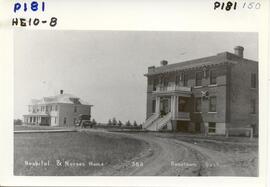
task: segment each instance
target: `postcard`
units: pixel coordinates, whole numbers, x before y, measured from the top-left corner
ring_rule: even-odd
[[[25,185],[30,186],[178,186],[216,185],[223,186],[266,186],[267,172],[267,128],[269,101],[268,97],[269,65],[268,31],[269,1],[178,1],[57,1],[25,1],[3,2],[4,15],[1,22],[3,36],[1,64],[1,78],[3,106],[1,110],[2,121],[0,145],[4,153],[1,158],[0,185],[7,186]]]

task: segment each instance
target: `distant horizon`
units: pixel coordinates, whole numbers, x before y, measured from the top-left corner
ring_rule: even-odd
[[[106,123],[114,117],[124,123],[129,120],[132,124],[134,120],[139,124],[143,123],[146,117],[146,89],[147,83],[145,75],[149,66],[159,66],[160,60],[168,60],[169,64],[172,64],[204,57],[211,56],[227,51],[233,53],[233,48],[240,45],[244,47],[244,58],[258,61],[258,33],[208,32],[192,32],[124,31],[36,31],[18,30],[14,32],[14,119],[22,119],[22,115],[27,113],[27,106],[31,99],[39,99],[59,94],[60,90],[78,97],[92,105],[92,117],[99,123]]]

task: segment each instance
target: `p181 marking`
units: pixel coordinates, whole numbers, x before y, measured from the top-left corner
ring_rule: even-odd
[[[224,10],[228,11],[232,10],[236,10],[238,6],[237,2],[227,1],[228,2],[223,2],[215,1],[214,4],[214,10]],[[243,2],[243,6],[239,5],[244,9],[260,9],[261,5],[259,2]]]
[[[23,2],[25,3],[16,2],[14,5],[14,10],[13,8],[14,13],[18,12],[22,7],[22,11],[26,12],[29,11],[35,12],[39,10],[40,8],[43,13],[45,10],[45,2],[37,3],[39,2],[33,1],[30,3]]]
[[[218,1],[214,2],[214,10],[218,9],[223,10],[229,11],[232,10],[236,10],[237,6],[237,2],[230,2],[232,1],[225,2],[221,2]]]

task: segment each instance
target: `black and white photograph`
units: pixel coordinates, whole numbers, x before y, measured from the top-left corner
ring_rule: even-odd
[[[13,176],[171,176],[180,177],[187,176],[198,177],[205,176],[258,177],[259,173],[259,91],[259,36],[256,32],[161,31],[58,30],[15,30],[14,35],[14,122],[13,127],[14,155]]]

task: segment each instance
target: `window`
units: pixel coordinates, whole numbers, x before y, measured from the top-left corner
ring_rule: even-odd
[[[200,72],[196,72],[196,75],[195,86],[202,86],[202,83],[203,73],[201,70]]]
[[[155,113],[156,107],[156,100],[152,100],[152,113]]]
[[[167,77],[164,77],[163,80],[163,86],[166,87],[168,86],[169,81]]]
[[[55,125],[57,122],[57,117],[55,117]]]
[[[210,73],[210,85],[214,85],[217,84],[217,70],[211,70]]]
[[[52,111],[52,104],[50,107],[50,111]]]
[[[178,112],[185,112],[186,107],[188,102],[188,98],[184,97],[180,97],[179,95],[178,100]]]
[[[255,99],[251,99],[251,112],[252,114],[256,114],[256,100]]]
[[[209,112],[216,112],[216,96],[211,96],[209,99]]]
[[[251,73],[251,88],[256,88],[256,81],[257,83],[256,78],[256,73]]]
[[[208,125],[208,132],[211,133],[215,133],[216,131],[216,123],[214,122],[209,122]]]
[[[59,110],[58,109],[58,105],[55,105],[55,111]]]
[[[66,124],[66,117],[64,117],[64,124]]]
[[[176,78],[175,83],[178,87],[180,84],[179,85],[180,82],[180,75],[176,75]]]
[[[200,98],[195,98],[195,112],[201,112],[201,98],[199,97]]]
[[[158,83],[158,79],[154,79],[153,84],[153,91],[157,91],[156,90]]]
[[[48,106],[46,106],[46,112],[48,112]]]
[[[182,78],[183,82],[183,86],[187,86],[188,82],[188,78],[186,73],[185,72],[181,75],[184,76]]]
[[[77,112],[77,106],[74,106],[74,112]]]

